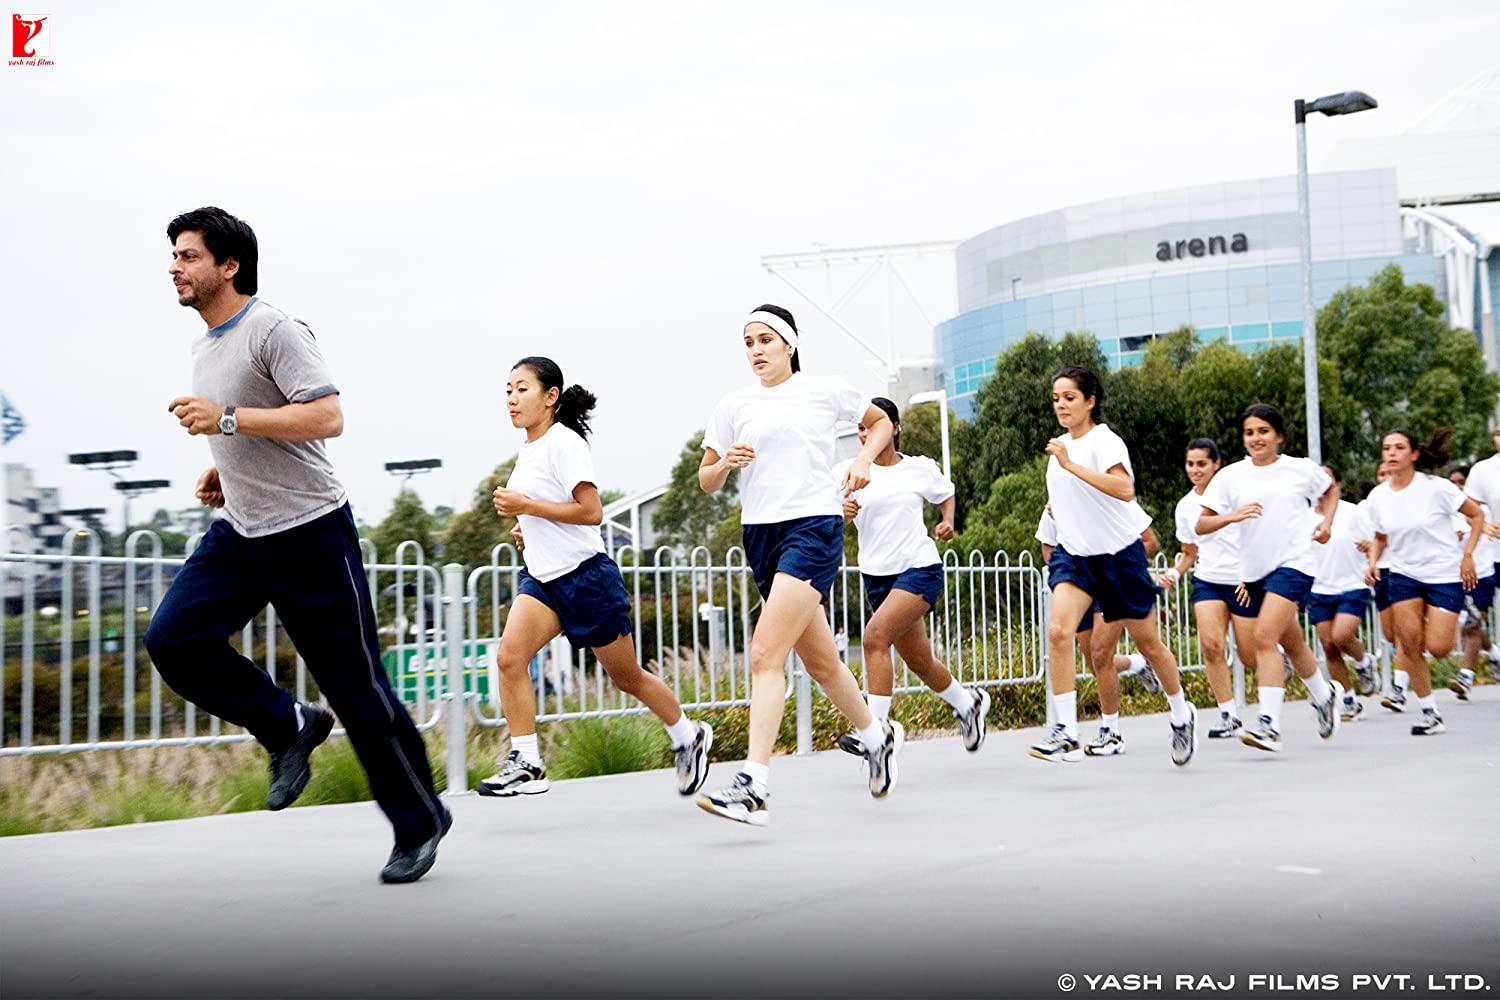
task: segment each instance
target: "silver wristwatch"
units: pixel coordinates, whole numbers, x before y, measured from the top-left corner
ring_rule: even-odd
[[[219,419],[218,425],[220,433],[226,436],[231,436],[235,434],[237,430],[237,419],[235,415],[235,406],[231,405],[227,405],[223,413]]]

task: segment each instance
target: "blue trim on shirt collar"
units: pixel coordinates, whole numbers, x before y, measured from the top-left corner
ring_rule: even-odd
[[[217,338],[233,329],[245,316],[248,312],[258,301],[258,296],[252,296],[242,309],[229,319],[217,326],[209,328],[206,332],[206,336]]]

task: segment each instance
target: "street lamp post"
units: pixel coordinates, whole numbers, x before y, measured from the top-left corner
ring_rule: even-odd
[[[1308,113],[1320,113],[1330,116],[1356,113],[1377,107],[1377,102],[1365,93],[1358,91],[1348,91],[1319,98],[1313,101],[1295,100],[1294,105],[1298,168],[1298,196],[1303,325],[1304,373],[1308,443],[1308,457],[1315,463],[1322,464],[1320,401],[1316,324],[1312,285],[1312,256],[1309,185],[1306,146],[1305,122]]]
[[[937,403],[939,407],[942,456],[942,466],[945,477],[951,480],[951,453],[947,398],[945,390],[933,390],[915,394],[908,401],[908,407],[926,403]]]
[[[170,481],[162,479],[150,480],[116,481],[115,489],[124,495],[124,506],[125,536],[130,534],[129,519],[130,500],[149,494],[158,490],[170,488]]]
[[[429,472],[442,466],[441,459],[416,460],[387,462],[384,467],[389,473],[402,479],[402,491],[404,492],[413,476]]]
[[[127,468],[138,460],[138,452],[131,450],[106,451],[68,454],[68,460],[70,464],[83,466],[92,470],[105,472],[118,481],[122,479],[118,470]],[[129,534],[128,513],[129,505],[127,497],[124,507],[125,522],[122,537]]]

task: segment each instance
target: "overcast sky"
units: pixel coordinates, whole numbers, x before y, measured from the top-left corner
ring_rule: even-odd
[[[416,482],[426,503],[466,506],[475,483],[519,442],[503,411],[503,380],[516,357],[544,352],[600,397],[594,449],[601,487],[632,491],[656,486],[719,396],[751,379],[737,340],[744,313],[764,300],[785,302],[803,321],[808,371],[841,373],[873,392],[882,382],[846,338],[759,265],[763,254],[862,244],[959,239],[1025,215],[1131,192],[1293,172],[1292,99],[1359,87],[1379,98],[1379,111],[1310,126],[1314,168],[1339,137],[1393,133],[1496,58],[1500,11],[1494,3],[1090,3],[430,4],[38,4],[51,23],[53,67],[0,67],[0,166],[6,217],[0,233],[0,387],[31,425],[0,457],[27,463],[71,505],[118,505],[104,476],[66,466],[69,451],[135,448],[143,457],[134,474],[175,484],[141,506],[186,507],[209,450],[177,428],[165,404],[189,389],[189,346],[203,325],[174,298],[164,226],[180,210],[215,203],[251,221],[261,240],[261,295],[314,328],[342,391],[347,431],[329,449],[361,519],[379,520],[397,489],[384,461],[439,456],[445,468]],[[953,310],[952,265],[939,258],[910,271],[920,310],[898,295],[901,342],[919,354],[928,342],[921,315],[942,320]],[[853,303],[848,320],[883,340],[888,288],[878,281]],[[805,281],[819,295],[858,274],[835,272]]]

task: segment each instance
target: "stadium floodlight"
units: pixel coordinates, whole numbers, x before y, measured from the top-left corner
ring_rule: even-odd
[[[442,467],[441,459],[432,458],[428,459],[387,462],[384,466],[389,473],[402,478],[402,490],[404,491],[411,478],[416,475],[423,474]]]
[[[130,529],[129,512],[131,499],[137,498],[159,490],[168,488],[172,485],[169,480],[161,479],[148,480],[120,481],[115,482],[115,489],[124,495],[124,530],[127,535]]]
[[[60,510],[60,515],[86,521],[90,520],[101,519],[106,512],[106,507],[83,507]]]
[[[1302,322],[1308,456],[1314,463],[1321,464],[1322,458],[1316,322],[1312,283],[1312,251],[1305,123],[1308,113],[1319,113],[1329,116],[1352,114],[1376,108],[1379,104],[1363,91],[1346,91],[1308,101],[1298,99],[1294,103],[1297,156],[1298,200],[1300,228],[1300,253],[1303,314]]]
[[[138,452],[131,450],[117,450],[81,453],[73,453],[68,455],[69,464],[84,466],[93,470],[111,472],[134,463],[138,460]]]

